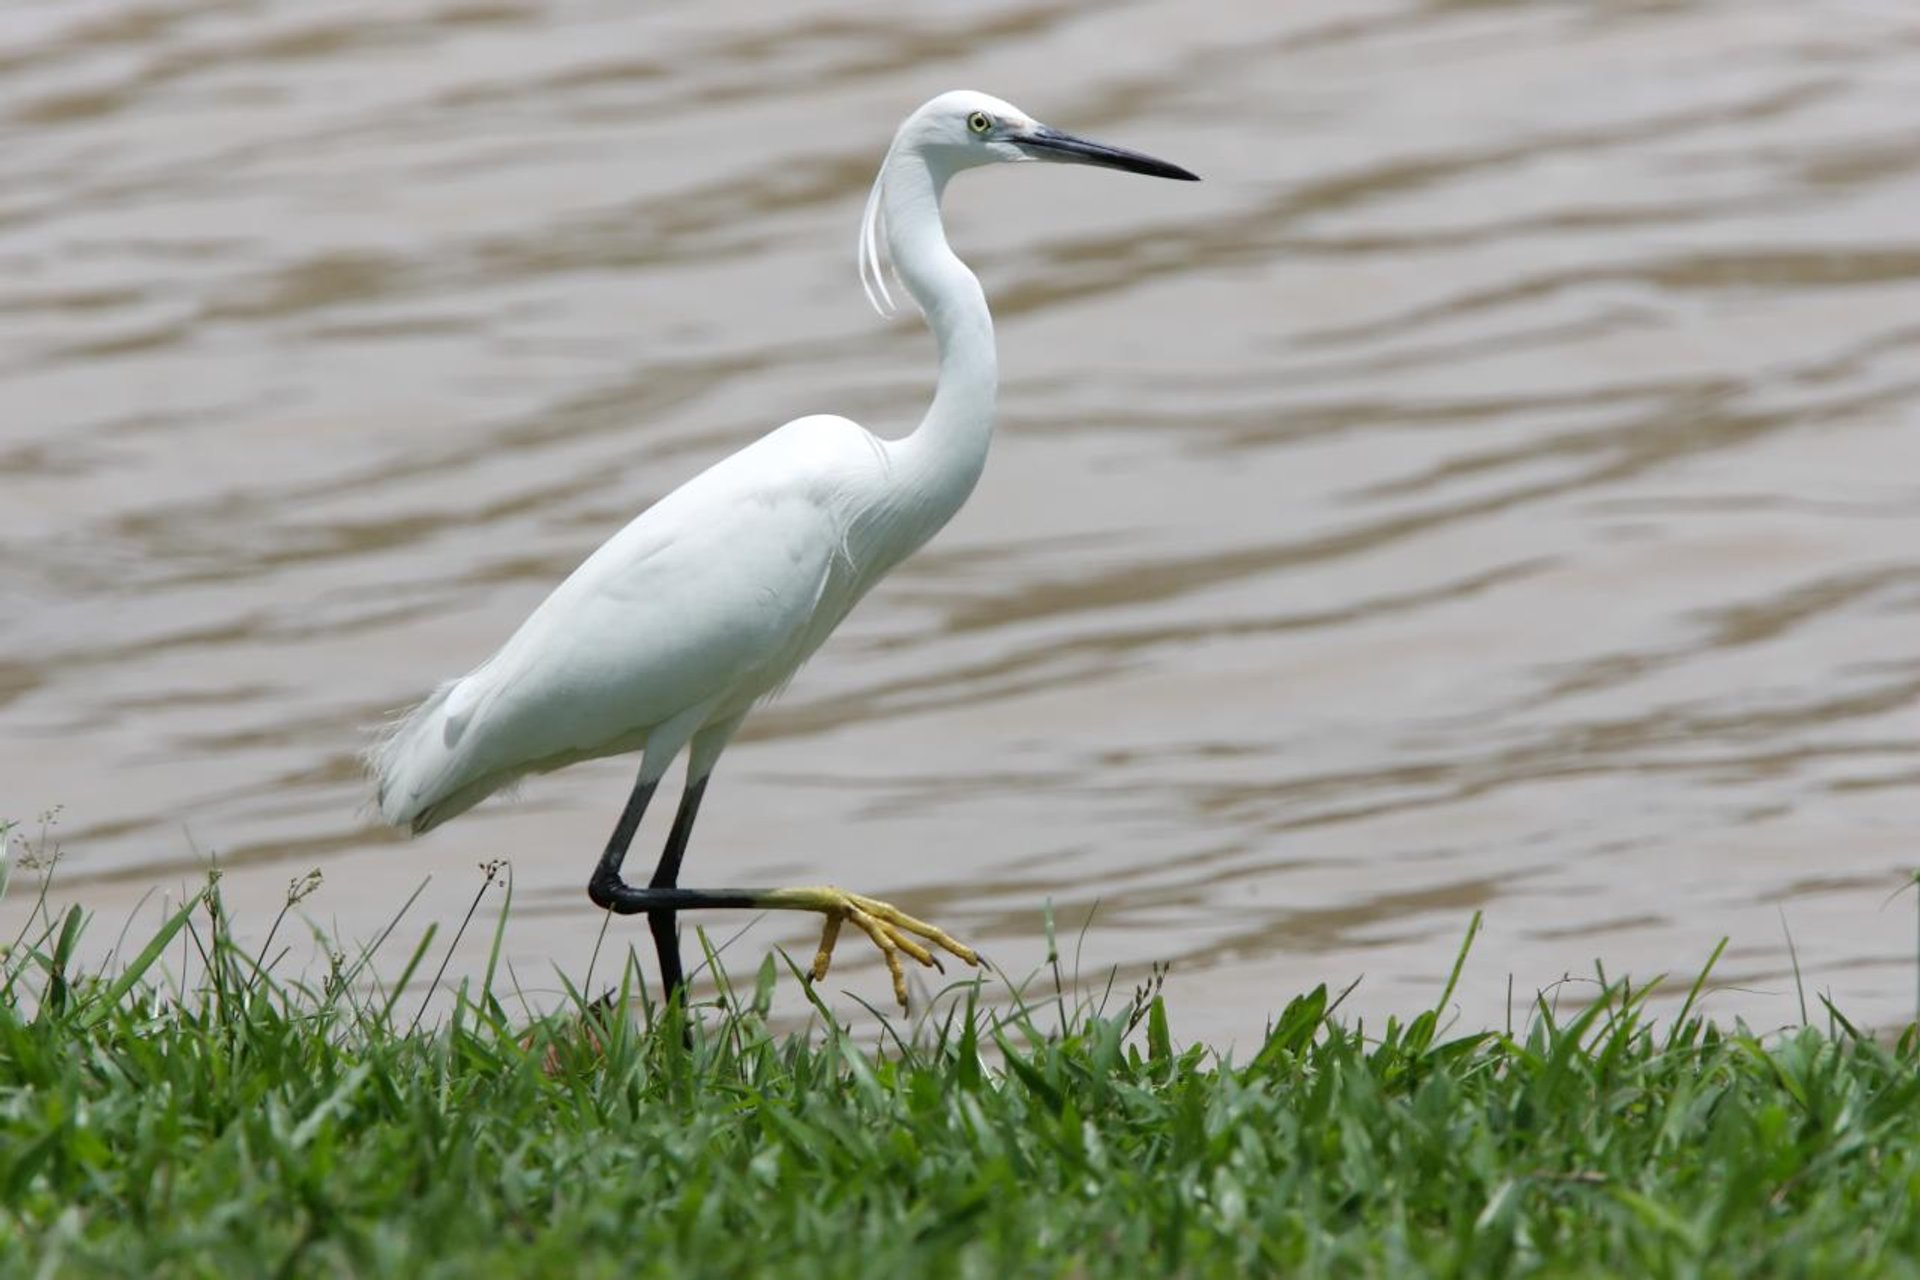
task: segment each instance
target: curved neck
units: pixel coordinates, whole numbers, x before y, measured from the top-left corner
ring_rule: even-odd
[[[966,499],[983,469],[991,435],[997,388],[997,362],[991,318],[979,281],[947,244],[939,204],[947,177],[910,148],[887,158],[882,195],[887,243],[896,272],[920,308],[938,343],[939,371],[935,396],[920,424],[909,436],[885,445],[897,471],[897,517],[916,526],[921,542],[944,524]]]

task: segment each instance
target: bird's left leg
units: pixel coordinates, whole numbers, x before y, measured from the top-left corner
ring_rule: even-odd
[[[656,886],[637,888],[596,878],[593,886],[596,904],[620,914],[646,914],[655,919],[685,910],[726,909],[806,910],[823,914],[827,920],[810,975],[815,982],[825,978],[842,925],[852,921],[879,948],[892,976],[894,993],[904,1009],[908,1004],[905,974],[899,958],[902,953],[929,967],[942,968],[931,948],[938,947],[974,966],[980,963],[977,953],[935,926],[911,916],[886,903],[834,887],[693,889]],[[670,933],[656,933],[656,942],[666,936],[668,949],[662,952],[663,965],[671,953],[677,965],[677,951],[672,950]]]
[[[676,888],[679,872],[706,786],[717,760],[745,716],[738,715],[700,727],[707,708],[698,708],[650,735],[632,794],[589,884],[589,896],[597,906],[621,914],[647,913],[661,973],[664,997],[668,1002],[686,986],[677,937],[677,911],[683,907],[751,905],[737,892],[690,895]],[[641,818],[663,774],[682,746],[690,742],[687,780],[668,840],[646,889],[631,886],[621,877],[623,862]]]
[[[686,985],[678,948],[676,912],[678,890],[674,888],[707,779],[705,775],[692,780],[686,787],[666,846],[647,889],[634,889],[621,878],[623,863],[641,819],[658,784],[643,770],[589,884],[589,896],[597,906],[621,914],[647,913],[661,972],[665,1000],[669,1001]],[[725,902],[707,905],[750,905],[736,896]]]
[[[830,886],[762,890],[756,894],[754,905],[771,909],[820,911],[827,919],[809,978],[817,983],[826,977],[841,929],[849,920],[864,932],[881,952],[890,974],[896,999],[904,1011],[908,1006],[907,984],[899,956],[903,952],[923,965],[945,972],[938,958],[920,938],[976,967],[981,963],[978,953],[936,926],[905,913],[887,903]]]
[[[621,864],[659,775],[643,762],[641,777],[588,889],[595,904],[621,914],[647,913],[669,999],[684,984],[675,931],[676,913],[682,910],[744,908],[816,911],[827,920],[810,975],[815,982],[825,978],[842,927],[851,920],[880,950],[892,977],[895,994],[903,1007],[907,1005],[906,979],[899,957],[903,953],[928,966],[940,968],[932,947],[943,949],[971,965],[979,965],[978,955],[942,930],[879,901],[832,887],[694,890],[677,888],[677,878],[712,767],[740,722],[739,717],[703,729],[692,739],[687,784],[664,852],[649,884],[643,888],[629,886],[620,877]]]
[[[906,979],[899,957],[903,952],[921,964],[945,971],[935,955],[920,939],[952,953],[970,965],[978,965],[978,954],[937,927],[908,915],[889,904],[829,886],[742,891],[734,890],[705,891],[729,897],[744,893],[754,906],[773,909],[818,911],[827,918],[811,972],[813,982],[825,979],[842,925],[851,921],[875,943],[887,964],[896,997],[904,1009],[907,1005]],[[690,835],[709,776],[701,776],[688,781],[665,848],[646,892],[674,891]],[[655,907],[648,910],[649,927],[655,942],[667,1001],[684,987],[674,910]]]

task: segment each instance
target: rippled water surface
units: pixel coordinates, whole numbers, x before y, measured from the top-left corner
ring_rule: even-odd
[[[1903,1017],[1915,998],[1914,901],[1890,898],[1920,855],[1920,22],[1907,4],[1784,0],[1587,5],[1373,2],[725,6],[600,3],[28,3],[0,15],[0,817],[63,805],[55,896],[98,909],[100,947],[150,889],[177,892],[215,852],[242,920],[263,926],[292,876],[323,868],[314,922],[365,939],[431,874],[414,919],[453,921],[487,858],[510,858],[517,884],[508,956],[529,988],[581,975],[601,922],[582,886],[631,778],[628,760],[567,770],[410,845],[372,827],[355,759],[366,726],[484,656],[601,537],[689,475],[792,415],[836,410],[892,434],[913,424],[930,386],[932,347],[915,317],[876,321],[854,279],[853,238],[864,189],[897,118],[933,92],[965,84],[1007,96],[1051,123],[1167,156],[1206,175],[1199,187],[1079,170],[995,170],[955,182],[949,225],[996,307],[1005,383],[993,460],[969,507],[868,600],[780,701],[758,715],[715,776],[687,883],[843,882],[934,917],[1022,975],[1042,960],[1044,903],[1088,982],[1170,961],[1179,1034],[1243,1039],[1302,985],[1364,978],[1351,1007],[1376,1016],[1431,1000],[1473,911],[1488,922],[1458,997],[1473,1024],[1567,972],[1693,970],[1728,935],[1714,1009],[1771,1025],[1797,1017],[1787,929],[1808,984],[1865,1022]],[[804,921],[765,919],[728,953],[748,971],[770,944],[809,945]],[[884,998],[878,963],[848,946],[835,987]]]

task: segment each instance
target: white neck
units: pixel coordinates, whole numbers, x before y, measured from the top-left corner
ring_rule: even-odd
[[[908,534],[902,555],[921,544],[948,521],[970,494],[984,466],[992,429],[997,387],[997,362],[991,318],[979,281],[947,244],[939,204],[947,176],[910,147],[887,158],[882,196],[887,244],[897,274],[921,309],[938,343],[939,370],[935,396],[919,426],[904,439],[884,442],[893,475],[889,522]]]

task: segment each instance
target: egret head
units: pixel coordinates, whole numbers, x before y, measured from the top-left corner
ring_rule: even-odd
[[[1197,181],[1197,175],[1183,168],[1134,151],[1086,140],[1043,125],[1009,102],[976,91],[961,90],[944,93],[923,105],[902,124],[894,146],[910,146],[947,173],[994,163],[1045,161],[1091,165],[1170,179]]]
[[[1082,164],[1171,179],[1198,181],[1196,173],[1141,153],[1083,139],[1042,124],[1008,102],[977,91],[959,90],[938,95],[917,109],[901,124],[870,192],[862,222],[858,254],[862,282],[875,309],[885,316],[894,309],[888,286],[884,230],[887,220],[883,197],[888,185],[889,171],[899,157],[918,156],[932,178],[930,204],[937,204],[940,189],[947,177],[961,170],[996,163],[1052,162]]]

